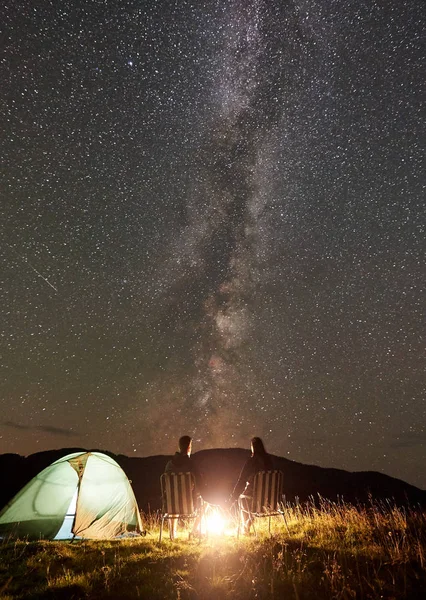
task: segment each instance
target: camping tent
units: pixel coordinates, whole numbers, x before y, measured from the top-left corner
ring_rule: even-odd
[[[10,535],[32,539],[69,539],[75,537],[98,539],[112,538],[130,531],[141,532],[142,528],[137,503],[129,481],[123,470],[110,456],[97,452],[76,452],[57,460],[31,480],[8,504],[0,513],[0,536]]]

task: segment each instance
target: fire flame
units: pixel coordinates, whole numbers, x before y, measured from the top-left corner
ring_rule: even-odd
[[[214,535],[219,536],[223,535],[225,528],[226,523],[220,510],[217,508],[209,506],[206,510],[203,521],[203,532],[209,535]]]

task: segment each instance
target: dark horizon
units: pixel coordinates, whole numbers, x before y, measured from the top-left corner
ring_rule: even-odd
[[[36,455],[52,453],[62,456],[75,452],[81,451],[88,452],[99,452],[125,459],[150,459],[154,460],[161,459],[167,462],[175,452],[149,455],[142,456],[138,455],[128,455],[114,452],[105,448],[98,448],[96,447],[88,448],[76,446],[69,446],[61,448],[52,448],[35,452],[28,455],[24,455],[17,453],[4,453],[0,454],[0,458],[9,455],[16,455],[24,459],[30,459]],[[333,472],[340,471],[354,475],[377,475],[391,478],[413,487],[425,493],[426,489],[411,483],[402,478],[397,478],[386,472],[369,469],[357,470],[349,470],[322,464],[306,463],[302,461],[298,461],[282,456],[278,454],[270,453],[273,457],[279,461],[288,461],[296,466],[318,468],[323,471]],[[191,453],[193,458],[199,455],[203,456],[210,453],[233,451],[244,453],[245,456],[250,456],[250,449],[241,447],[217,447],[215,448],[203,448]]]

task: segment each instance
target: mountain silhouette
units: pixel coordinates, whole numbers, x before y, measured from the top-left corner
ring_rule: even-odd
[[[320,497],[333,501],[341,501],[353,503],[369,503],[371,499],[378,501],[390,501],[399,506],[426,506],[426,492],[403,481],[378,472],[351,472],[339,469],[303,464],[273,455],[274,468],[281,470],[284,476],[284,488],[285,500],[291,502],[318,501]],[[231,448],[202,450],[191,455],[198,469],[203,475],[205,485],[204,498],[211,503],[220,503],[228,498],[243,466],[250,454],[248,450]],[[162,455],[139,458],[113,454],[104,450],[98,450],[112,457],[124,470],[131,482],[140,509],[155,511],[161,507],[160,489],[160,477],[170,456]],[[25,457],[15,454],[0,454],[0,471],[3,483],[0,489],[0,509],[4,506],[18,491],[38,473],[56,460],[70,453],[85,450],[81,448],[68,448],[41,452]]]

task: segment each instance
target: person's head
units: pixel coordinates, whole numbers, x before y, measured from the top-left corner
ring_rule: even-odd
[[[179,440],[179,450],[181,454],[185,454],[189,456],[190,456],[192,448],[192,439],[190,436],[184,435],[186,436],[182,436]]]
[[[262,455],[266,454],[266,452],[262,439],[258,437],[253,437],[251,440],[251,446],[252,456],[257,455]]]

